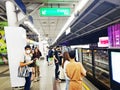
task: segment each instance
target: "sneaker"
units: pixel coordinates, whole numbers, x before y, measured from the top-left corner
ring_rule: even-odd
[[[34,82],[37,82],[37,78],[36,79],[35,77]]]
[[[58,79],[55,81],[59,83],[62,81]]]

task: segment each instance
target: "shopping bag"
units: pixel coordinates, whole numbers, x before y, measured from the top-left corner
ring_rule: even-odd
[[[27,77],[29,77],[29,71],[30,71],[28,66],[26,66],[20,67],[19,65],[18,70],[18,77],[24,77],[22,78]]]
[[[59,78],[63,80],[65,80],[65,77],[64,70],[61,66],[60,68],[60,71]]]
[[[54,58],[52,57],[47,59],[49,60],[48,61],[50,65],[52,65],[54,60]]]
[[[36,66],[40,66],[40,60],[38,59],[36,59]]]

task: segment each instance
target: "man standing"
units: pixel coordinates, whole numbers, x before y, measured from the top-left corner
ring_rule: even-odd
[[[66,69],[66,73],[67,75],[70,79],[69,90],[82,90],[82,79],[85,75],[86,77],[86,71],[83,66],[80,62],[75,62],[75,51],[70,51],[69,54],[70,59],[70,63],[68,65],[67,63]]]
[[[52,64],[53,64],[53,60],[54,58],[53,57],[54,53],[52,49],[52,47],[50,47],[48,53],[48,66]]]
[[[60,74],[59,69],[59,58],[58,51],[59,47],[58,45],[55,49],[54,54],[55,67],[55,78],[57,82],[61,82],[59,79],[59,72]]]

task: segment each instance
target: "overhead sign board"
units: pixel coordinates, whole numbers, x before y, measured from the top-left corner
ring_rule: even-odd
[[[70,12],[71,14],[70,8],[40,8],[39,12],[40,10],[40,16],[70,16]]]

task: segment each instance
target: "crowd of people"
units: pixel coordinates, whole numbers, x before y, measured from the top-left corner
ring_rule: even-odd
[[[40,66],[39,68],[40,62],[39,64],[40,60],[41,55],[42,56],[40,51],[39,51],[38,47],[32,48],[28,45],[26,46],[25,47],[24,59],[20,61],[20,65],[21,67],[26,66],[28,66],[29,70],[29,76],[25,77],[25,83],[24,90],[30,90],[31,82],[33,81],[34,82],[39,80],[40,76],[40,69],[39,71]]]
[[[64,78],[66,82],[66,86],[65,90],[82,90],[82,80],[85,75],[86,77],[86,71],[83,66],[80,62],[76,62],[75,59],[75,52],[76,51],[72,50],[68,52],[62,52],[60,47],[58,46],[54,48],[50,47],[49,48],[48,52],[47,57],[48,66],[53,65],[55,65],[55,79],[58,84],[59,82],[60,84],[61,80],[59,77],[62,72],[60,69],[60,66],[63,70],[64,76],[66,78]],[[24,60],[21,60],[20,63],[21,68],[23,66],[28,66],[29,68],[29,76],[25,77],[25,81],[26,81],[25,83],[24,90],[30,90],[30,86],[32,81],[36,82],[37,81],[39,80],[40,76],[40,72],[39,68],[40,62],[40,57],[42,56],[40,50],[37,48],[39,47],[31,48],[28,44],[25,48]]]
[[[54,60],[55,68],[55,78],[56,82],[61,82],[61,79],[59,77],[60,73],[61,73],[63,72],[59,69],[62,65],[62,69],[63,69],[66,82],[66,86],[65,90],[82,90],[82,80],[85,75],[86,77],[86,71],[83,66],[80,62],[76,62],[75,57],[75,52],[76,51],[72,50],[68,52],[63,52],[63,54],[59,46],[55,47],[54,50],[51,46],[49,49],[47,57],[48,65],[48,66],[51,65],[51,61],[53,63]]]

